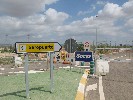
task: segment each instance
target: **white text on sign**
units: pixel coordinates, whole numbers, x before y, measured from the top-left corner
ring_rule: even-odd
[[[77,54],[76,58],[91,58],[91,55],[85,55]]]

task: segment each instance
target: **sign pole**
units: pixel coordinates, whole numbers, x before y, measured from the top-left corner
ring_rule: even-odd
[[[25,78],[26,90],[26,97],[29,98],[29,87],[28,74],[28,53],[23,54],[25,55]]]
[[[50,52],[50,76],[51,82],[50,86],[51,90],[51,94],[53,91],[53,52]]]

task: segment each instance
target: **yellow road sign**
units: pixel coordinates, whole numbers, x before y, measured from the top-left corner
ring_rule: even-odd
[[[16,53],[36,53],[49,52],[53,52],[60,51],[61,47],[61,45],[57,42],[27,42],[29,43],[23,42],[16,42],[15,47],[16,45]]]

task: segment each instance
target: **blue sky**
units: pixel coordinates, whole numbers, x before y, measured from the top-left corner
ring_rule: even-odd
[[[0,3],[0,36],[1,38],[0,43],[12,43],[22,41],[27,41],[28,37],[27,36],[29,33],[30,41],[33,42],[52,42],[50,41],[55,42],[64,43],[66,39],[70,38],[71,37],[75,39],[80,42],[90,41],[91,43],[96,40],[96,27],[97,29],[98,37],[98,41],[107,41],[108,43],[112,40],[112,44],[115,44],[115,40],[118,44],[122,43],[125,44],[125,40],[126,42],[127,40],[129,45],[133,39],[133,0],[37,0],[9,0],[11,1],[5,0],[1,0]],[[98,17],[97,18],[94,16],[98,15]],[[6,34],[7,36],[7,41],[6,38]]]
[[[70,21],[75,20],[83,19],[83,18],[97,15],[97,12],[102,9],[107,2],[113,3],[121,5],[128,0],[75,0],[77,1],[73,0],[60,0],[58,1],[54,4],[48,5],[46,5],[46,9],[53,8],[60,12],[64,12],[70,15],[71,16]],[[84,14],[78,15],[78,13],[81,11],[87,12]]]

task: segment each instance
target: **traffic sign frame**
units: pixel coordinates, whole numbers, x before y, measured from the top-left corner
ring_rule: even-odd
[[[62,46],[58,42],[17,42],[15,43],[15,53],[17,53],[17,54],[23,54],[23,53],[47,53],[47,52],[59,52],[62,49]],[[32,52],[26,52],[26,47],[25,47],[26,45],[35,45],[36,44],[36,45],[39,45],[40,44],[40,45],[48,45],[48,44],[52,44],[52,46],[51,46],[52,50],[50,51],[50,50],[45,51],[45,50],[41,52],[40,51],[34,51],[34,52],[32,51]],[[20,46],[23,46],[24,48],[22,49],[20,48]],[[44,47],[41,46],[42,49],[44,49]],[[54,48],[52,48],[52,46],[54,46]],[[54,50],[54,49],[58,49],[58,50]],[[25,49],[25,52],[24,52],[24,49]],[[33,47],[31,49],[33,49]],[[49,45],[50,46],[50,45]],[[60,47],[60,48],[59,47]],[[39,49],[40,49],[40,48]],[[46,48],[45,48],[46,49]],[[49,49],[50,49],[50,48]],[[59,48],[59,49],[58,48]],[[18,52],[19,51],[19,52]]]

